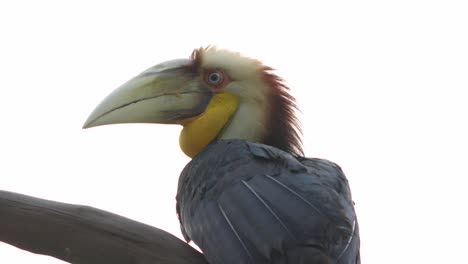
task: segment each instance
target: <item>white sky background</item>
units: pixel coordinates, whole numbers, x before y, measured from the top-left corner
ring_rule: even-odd
[[[465,258],[468,216],[466,187],[468,147],[468,9],[465,1],[406,1],[313,1],[298,3],[292,1],[243,3],[236,1],[147,1],[108,2],[88,1],[12,1],[0,3],[0,189],[70,203],[92,205],[161,228],[181,237],[175,211],[175,194],[178,175],[188,160],[178,148],[179,127],[158,125],[118,125],[82,130],[81,125],[97,104],[113,89],[150,66],[169,59],[188,57],[193,48],[214,44],[257,58],[278,69],[278,73],[287,80],[299,102],[307,156],[327,158],[341,165],[350,180],[361,230],[362,263],[458,263]],[[36,255],[0,243],[0,263],[63,263],[52,258]]]

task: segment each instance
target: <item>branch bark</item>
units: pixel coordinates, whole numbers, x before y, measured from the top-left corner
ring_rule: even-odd
[[[197,251],[180,239],[164,231],[109,212],[87,206],[68,204],[46,200],[11,192],[0,191],[0,240],[17,247],[34,253],[48,255],[75,264],[103,264],[107,263],[118,264],[189,264],[207,264],[202,254]]]

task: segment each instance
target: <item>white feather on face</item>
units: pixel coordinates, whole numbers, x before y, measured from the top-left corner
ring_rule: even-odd
[[[212,47],[205,49],[200,49],[202,59],[200,67],[204,69],[221,69],[228,75],[231,81],[222,91],[230,93],[239,97],[240,101],[239,107],[228,125],[220,136],[220,139],[237,138],[254,141],[261,141],[267,133],[267,126],[269,106],[268,95],[269,90],[263,79],[262,71],[266,68],[262,63],[254,59],[244,57],[237,53]]]

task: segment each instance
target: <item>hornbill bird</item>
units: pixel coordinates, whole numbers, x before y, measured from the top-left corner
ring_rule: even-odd
[[[213,264],[266,263],[336,263],[343,264],[360,263],[358,225],[348,182],[339,166],[327,160],[304,157],[300,137],[300,126],[295,114],[296,104],[283,80],[273,73],[273,69],[256,60],[242,56],[238,53],[212,47],[195,49],[189,59],[171,60],[149,68],[114,91],[97,106],[85,123],[84,128],[121,123],[157,123],[182,125],[179,143],[183,153],[192,158],[180,175],[176,200],[176,207],[183,235],[187,241],[193,240],[203,252],[208,262]]]

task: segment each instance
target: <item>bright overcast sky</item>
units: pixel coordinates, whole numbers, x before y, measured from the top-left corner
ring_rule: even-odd
[[[183,155],[178,146],[179,127],[158,125],[118,125],[82,130],[81,126],[94,107],[112,90],[148,67],[165,60],[188,57],[194,48],[214,44],[257,58],[276,69],[288,82],[301,107],[306,156],[325,158],[340,164],[349,178],[361,230],[361,250],[363,263],[459,263],[465,259],[468,216],[466,190],[468,147],[468,11],[465,1],[404,1],[280,1],[250,2],[246,4],[236,1],[129,1],[122,3],[115,1],[12,1],[0,3],[0,123],[0,189],[63,202],[95,206],[164,229],[180,237],[179,227],[175,212],[175,194],[178,175],[189,159]],[[0,263],[64,263],[52,258],[31,254],[0,242]]]

